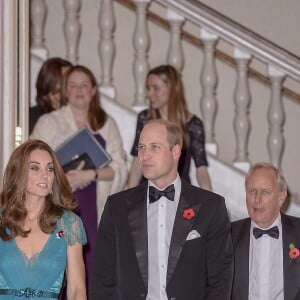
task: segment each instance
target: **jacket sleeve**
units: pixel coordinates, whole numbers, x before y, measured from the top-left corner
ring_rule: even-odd
[[[233,277],[233,249],[230,231],[230,225],[224,199],[222,198],[216,207],[210,224],[209,233],[207,237],[207,291],[205,299],[213,300],[224,299],[222,300],[230,299]]]

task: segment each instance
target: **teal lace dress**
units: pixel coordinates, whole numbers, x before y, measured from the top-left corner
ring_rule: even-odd
[[[22,251],[18,247],[15,241],[13,240],[7,242],[0,239],[0,299],[7,300],[25,299],[44,300],[57,299],[61,289],[67,260],[67,247],[77,243],[86,244],[86,235],[80,218],[72,212],[64,212],[63,216],[58,219],[56,229],[49,237],[42,251],[37,254],[29,260]]]

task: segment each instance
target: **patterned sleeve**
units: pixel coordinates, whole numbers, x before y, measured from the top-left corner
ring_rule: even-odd
[[[205,134],[203,124],[201,120],[197,117],[193,116],[189,122],[188,125],[189,139],[190,145],[189,147],[196,166],[197,168],[201,166],[208,166],[205,149]]]
[[[62,231],[68,245],[69,246],[76,245],[74,244],[79,243],[83,245],[87,243],[87,239],[85,230],[82,221],[79,216],[78,216],[74,213],[73,212],[65,211],[63,215],[58,221],[58,231]]]
[[[132,156],[137,156],[138,152],[137,148],[139,140],[140,134],[144,126],[148,119],[147,117],[148,115],[148,110],[143,110],[145,111],[140,112],[137,117],[137,121],[136,132],[134,142],[130,153],[131,153]]]

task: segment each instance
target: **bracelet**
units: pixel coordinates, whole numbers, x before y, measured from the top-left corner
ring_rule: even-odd
[[[94,179],[96,182],[98,179],[98,174],[97,169],[94,169],[95,174]]]

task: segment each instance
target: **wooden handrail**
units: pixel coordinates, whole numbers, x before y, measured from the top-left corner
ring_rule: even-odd
[[[147,15],[147,19],[152,22],[164,29],[168,31],[170,30],[170,26],[168,21],[162,18],[156,14],[152,12],[148,11]],[[258,71],[250,67],[249,70],[249,77],[254,79],[266,86],[270,86],[271,84],[270,79],[266,76]],[[236,68],[237,65],[233,57],[218,49],[216,49],[215,53],[217,59],[221,61],[234,68]],[[182,34],[182,39],[197,47],[202,49],[204,45],[202,41],[197,37],[183,29]],[[300,104],[300,95],[294,91],[288,88],[283,86],[282,91],[282,95],[288,98],[294,102]],[[135,11],[135,4],[130,0],[115,0],[115,1],[131,10]]]

